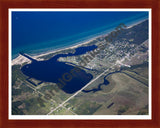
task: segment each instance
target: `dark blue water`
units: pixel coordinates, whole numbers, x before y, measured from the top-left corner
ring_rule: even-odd
[[[83,90],[81,91],[86,93],[93,92],[94,93],[103,89],[100,87],[104,85],[106,86],[109,85],[109,81],[106,79],[109,75],[111,75],[115,73],[122,73],[127,75],[134,79],[135,79],[140,82],[147,86],[149,85],[145,83],[144,82],[139,80],[140,79],[137,79],[134,77],[124,72],[120,72],[123,70],[121,69],[118,71],[117,71],[109,73],[105,76],[104,77],[104,82],[99,84],[97,88],[95,88],[88,90]],[[139,74],[137,72],[133,71],[131,72],[133,72],[137,74]]]
[[[12,14],[12,58],[18,57],[18,53],[22,51],[29,54],[39,53],[44,52],[50,50],[56,49],[73,45],[79,42],[89,39],[98,35],[98,33],[104,32],[112,28],[113,29],[119,25],[121,23],[128,25],[126,24],[136,22],[143,19],[148,17],[148,12],[142,11],[144,12],[94,12],[96,11],[90,12],[57,12],[59,11],[53,12],[17,12],[13,11]]]
[[[42,51],[46,51],[64,47],[76,44],[76,43],[96,36],[100,33],[105,31],[109,29],[113,29],[121,23],[127,24],[132,23],[136,21],[144,19],[148,17],[148,12],[142,11],[144,12],[12,12],[12,59],[18,56],[18,52],[22,52],[30,54],[35,53],[39,53]],[[55,56],[49,60],[45,61],[31,61],[33,62],[22,67],[22,72],[29,77],[37,79],[46,82],[51,82],[58,83],[63,74],[69,71],[75,67],[63,62],[57,62],[58,57],[62,57],[85,54],[88,51],[93,50],[97,46],[91,46],[89,47],[85,47],[77,48],[74,54],[70,53],[66,55],[67,54],[60,54]],[[74,93],[80,89],[85,85],[91,80],[93,76],[91,74],[87,74],[83,69],[77,75],[73,76],[72,80],[65,83],[66,85],[61,89],[67,93]]]
[[[111,74],[122,72],[120,71],[116,71],[114,72],[108,73],[104,78],[104,82],[99,84],[97,88],[89,89],[91,90],[81,90],[86,93],[91,92],[95,93],[96,92],[102,90],[101,86],[103,85],[107,86],[109,83],[109,81],[105,79],[110,75],[113,75]]]
[[[89,51],[93,50],[98,47],[94,45],[90,46],[84,47],[80,47],[76,49],[75,48],[75,53],[63,54],[59,54],[55,56],[48,60],[44,61],[40,61],[32,60],[32,64],[28,64],[22,67],[21,70],[25,75],[29,76],[29,78],[34,78],[41,81],[46,82],[60,83],[59,79],[62,79],[63,75],[63,74],[67,73],[71,74],[70,72],[74,67],[63,62],[59,62],[56,60],[60,57],[63,57],[79,55],[84,54]],[[89,82],[93,77],[91,74],[87,74],[84,70],[81,69],[80,72],[77,73],[77,72],[72,75],[72,79],[69,81],[64,81],[65,83],[65,85],[61,88],[64,92],[69,93],[74,93],[79,90]]]

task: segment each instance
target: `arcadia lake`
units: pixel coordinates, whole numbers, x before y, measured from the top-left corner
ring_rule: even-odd
[[[43,82],[48,82],[57,83],[59,82],[58,79],[61,78],[64,73],[70,72],[70,70],[74,69],[74,66],[64,63],[66,62],[61,62],[57,61],[59,57],[75,56],[84,54],[89,51],[91,51],[97,48],[96,44],[91,46],[79,47],[75,49],[75,53],[62,54],[58,54],[54,56],[48,60],[42,61],[37,61],[31,58],[28,58],[32,60],[33,61],[29,64],[24,65],[21,69],[21,70],[23,73],[24,74],[30,78],[33,78],[39,80]],[[72,76],[72,80],[68,81],[61,89],[65,92],[71,94],[76,92],[82,88],[88,83],[90,82],[93,77],[91,74],[87,73],[86,72],[86,71],[81,69],[79,73],[78,71],[75,75]]]

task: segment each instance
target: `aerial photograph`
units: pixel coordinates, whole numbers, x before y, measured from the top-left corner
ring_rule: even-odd
[[[10,11],[10,67],[10,98],[10,111],[11,116],[24,116],[42,115],[52,117],[68,115],[73,116],[91,115],[97,117],[102,115],[105,116],[134,115],[138,116],[143,115],[149,115],[149,110],[150,106],[149,97],[150,79],[149,75],[150,63],[150,50],[149,21],[149,11],[143,10],[132,11],[122,10],[95,10],[97,9],[79,10],[74,9],[68,10],[36,10],[13,10]]]

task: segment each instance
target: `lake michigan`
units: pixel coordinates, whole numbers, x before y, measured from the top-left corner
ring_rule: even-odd
[[[83,12],[56,12],[58,11],[50,12],[19,12],[13,11],[12,14],[12,59],[16,58],[20,52],[26,53],[32,55],[36,55],[50,51],[67,47],[84,42],[90,39],[106,33],[110,31],[115,29],[121,22],[128,26],[144,19],[148,18],[148,12],[120,12]]]

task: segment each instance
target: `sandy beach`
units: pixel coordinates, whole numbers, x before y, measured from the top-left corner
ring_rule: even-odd
[[[48,52],[38,55],[35,56],[31,56],[32,58],[37,60],[38,61],[42,61],[45,59],[39,59],[39,57],[40,57],[54,53],[58,52],[63,50],[74,49],[81,46],[89,43],[98,37],[100,37],[98,36],[96,37],[95,37],[91,39],[88,41],[75,45],[70,47],[64,48],[57,50],[53,50],[55,51]],[[12,60],[12,64],[10,65],[21,65],[26,62],[27,63],[31,63],[31,61],[27,58],[21,55],[18,56],[18,57]]]
[[[17,58],[13,59],[11,65],[21,65],[26,62],[29,63],[31,63],[31,61],[27,58],[21,55],[20,54]]]
[[[108,33],[97,36],[93,38],[92,38],[89,40],[85,42],[78,44],[76,44],[76,45],[65,48],[60,49],[49,52],[44,53],[39,55],[34,56],[30,56],[33,58],[37,60],[38,61],[42,61],[45,59],[39,59],[39,57],[40,57],[54,53],[58,52],[63,50],[74,49],[81,46],[89,43],[95,39],[99,37],[102,37],[108,35],[109,32],[110,33],[109,31]],[[27,58],[21,55],[19,55],[19,56],[11,61],[11,65],[21,65],[26,62],[27,63],[31,63],[31,61]],[[141,21],[131,24],[133,25],[128,26],[127,29],[130,28],[131,28],[136,25],[141,23],[142,22],[146,20],[146,19]]]

